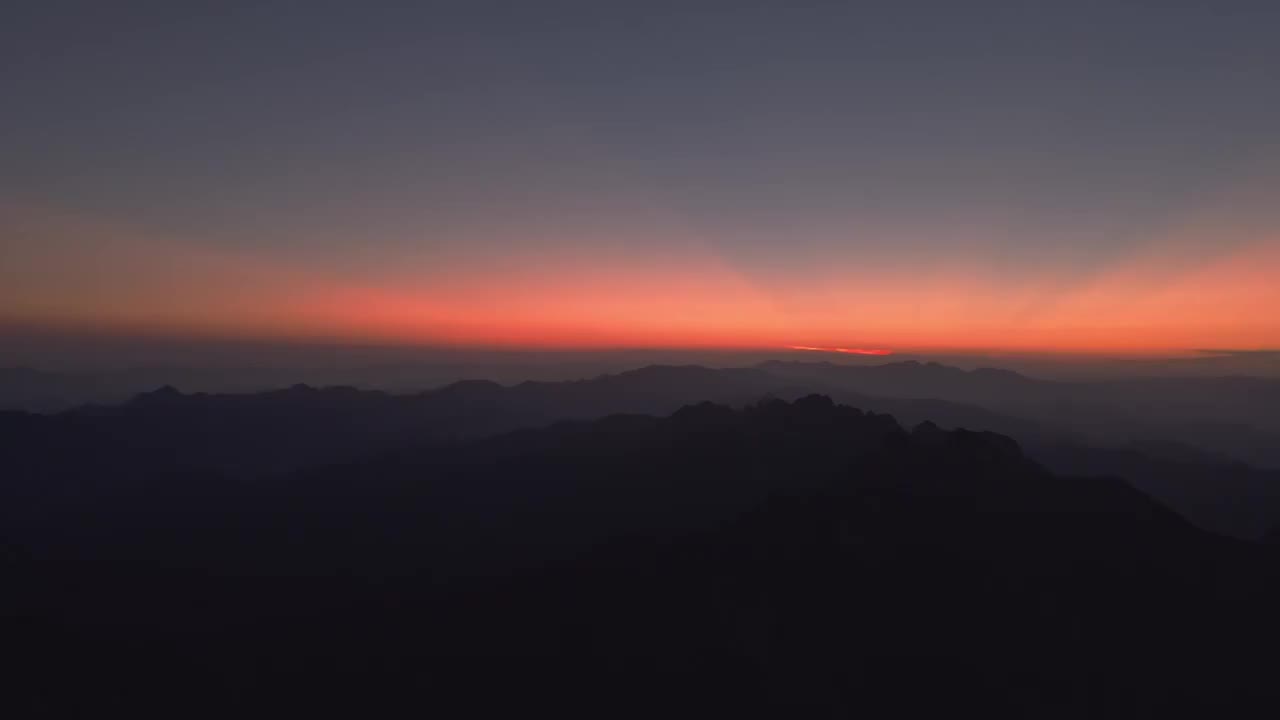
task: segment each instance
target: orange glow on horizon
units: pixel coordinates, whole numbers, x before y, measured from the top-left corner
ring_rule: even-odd
[[[886,356],[894,354],[892,350],[886,349],[851,348],[837,347],[820,347],[797,345],[788,345],[787,348],[795,350],[838,353],[872,356]]]
[[[561,247],[558,254],[517,248],[496,257],[463,255],[438,264],[411,253],[389,256],[362,274],[337,266],[245,248],[234,250],[164,238],[104,221],[0,206],[0,222],[23,241],[0,264],[0,324],[71,331],[219,339],[526,349],[779,349],[875,356],[936,351],[1134,355],[1182,354],[1192,348],[1266,349],[1280,347],[1280,221],[1252,225],[1218,219],[1140,244],[1098,266],[1069,271],[1053,264],[1001,267],[997,258],[949,256],[904,265],[864,263],[836,253],[791,275],[743,263],[707,244],[691,242],[677,254],[641,253],[628,248]]]

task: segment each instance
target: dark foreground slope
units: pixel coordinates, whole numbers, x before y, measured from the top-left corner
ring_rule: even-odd
[[[511,434],[446,450],[416,451],[238,486],[198,503],[142,485],[99,512],[72,504],[34,524],[6,527],[4,630],[10,717],[164,716],[179,717],[435,716],[440,717],[910,717],[973,712],[988,717],[1273,717],[1277,594],[1275,549],[1207,535],[1120,481],[1055,477],[1031,462],[1004,436],[921,427],[908,434],[887,416],[871,415],[814,397],[735,410],[708,404],[686,408],[665,419],[625,416]],[[107,483],[126,469],[103,466],[94,482]]]

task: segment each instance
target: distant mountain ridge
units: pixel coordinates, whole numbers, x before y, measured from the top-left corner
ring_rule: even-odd
[[[910,361],[869,366],[836,365],[831,363],[767,362],[759,367],[782,377],[828,383],[832,386],[876,396],[935,399],[971,404],[1014,416],[1049,423],[1061,429],[1105,439],[1120,436],[1173,440],[1230,456],[1259,466],[1280,468],[1280,380],[1247,377],[1139,378],[1124,380],[1066,382],[1035,379],[1011,371],[987,368],[967,371],[943,365]]]
[[[766,397],[792,399],[815,392],[830,395],[843,403],[892,415],[908,426],[931,420],[943,427],[995,431],[1017,438],[1031,455],[1056,470],[1081,475],[1116,475],[1169,503],[1203,526],[1246,537],[1259,537],[1280,518],[1280,473],[1258,470],[1185,444],[1132,434],[1142,427],[1115,417],[1092,400],[1036,403],[1034,398],[1076,392],[1081,384],[1043,382],[1004,370],[962,370],[935,364],[905,362],[856,367],[819,363],[768,363],[756,368],[714,369],[697,366],[655,366],[578,381],[521,383],[507,386],[475,379],[407,396],[340,386],[318,389],[303,385],[258,394],[185,394],[170,386],[140,395],[122,405],[85,407],[50,416],[0,413],[0,421],[12,439],[26,437],[29,448],[49,447],[49,475],[58,476],[59,458],[78,453],[117,463],[142,462],[152,466],[249,476],[287,472],[398,449],[455,442],[566,420],[588,420],[618,413],[665,415],[687,404],[708,401],[739,407]],[[963,400],[981,395],[1016,399],[1004,410]]]

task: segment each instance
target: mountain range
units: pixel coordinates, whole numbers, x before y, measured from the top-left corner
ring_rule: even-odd
[[[415,398],[300,388],[253,397],[187,396],[167,389],[120,408],[90,409],[51,418],[7,415],[3,444],[7,482],[64,481],[63,493],[4,521],[2,568],[12,590],[0,604],[15,716],[75,717],[120,712],[136,717],[204,717],[342,714],[490,717],[537,711],[563,717],[911,717],[963,711],[991,717],[1270,717],[1275,701],[1273,649],[1279,639],[1280,559],[1273,547],[1203,531],[1121,479],[1057,475],[1032,460],[1009,436],[920,424],[910,431],[888,415],[858,410],[817,395],[726,405],[700,401],[664,416],[627,413],[496,434],[486,407],[538,409],[546,387],[514,389],[472,382]],[[286,445],[299,419],[425,407],[454,409],[438,426],[453,438],[280,472],[236,474],[254,460],[273,468],[301,453],[258,455],[271,437],[224,469],[196,469],[194,458],[156,452],[169,441],[228,448],[274,425]],[[659,368],[558,389],[594,412],[600,386],[637,405],[667,400],[635,393],[637,379],[679,377],[714,395],[756,391],[757,373]],[[336,430],[314,442],[327,450],[347,433]],[[367,451],[370,435],[361,435],[342,452]],[[216,419],[199,426],[178,421],[193,414]],[[107,435],[108,419],[130,429]]]
[[[1280,472],[1221,451],[1234,444],[1255,448],[1250,454],[1264,458],[1280,446],[1267,433],[1279,404],[1269,402],[1276,385],[1270,381],[1240,378],[1135,381],[1130,384],[1049,382],[1002,370],[968,370],[911,362],[869,366],[844,366],[821,363],[766,363],[758,367],[717,369],[694,366],[653,366],[582,381],[528,382],[505,386],[489,381],[465,381],[412,395],[342,387],[318,388],[301,385],[269,392],[228,394],[184,393],[169,387],[142,394],[121,405],[86,406],[51,415],[16,412],[0,413],[0,422],[20,457],[42,465],[46,478],[33,487],[7,488],[7,494],[32,500],[57,492],[66,478],[77,476],[79,458],[176,472],[199,471],[245,478],[346,461],[401,448],[446,444],[559,421],[592,419],[612,414],[667,414],[687,404],[708,401],[739,407],[766,397],[791,399],[818,392],[863,409],[890,414],[908,426],[930,421],[941,427],[993,431],[1014,437],[1032,457],[1060,473],[1120,476],[1208,529],[1254,539],[1280,523]],[[1227,425],[1187,420],[1216,396],[1217,409],[1204,415],[1253,419],[1237,439],[1222,440]],[[1147,415],[1165,417],[1164,424],[1137,418],[1128,408],[1148,407]],[[1176,385],[1169,398],[1157,403],[1164,385]],[[1196,437],[1191,428],[1216,427]]]

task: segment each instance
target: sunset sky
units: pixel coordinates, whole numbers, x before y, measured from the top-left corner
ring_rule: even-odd
[[[841,348],[859,350],[989,349],[1119,353],[1280,348],[1280,5],[1272,2],[695,2],[128,2],[19,1],[0,24],[0,325],[77,332],[517,348]]]

